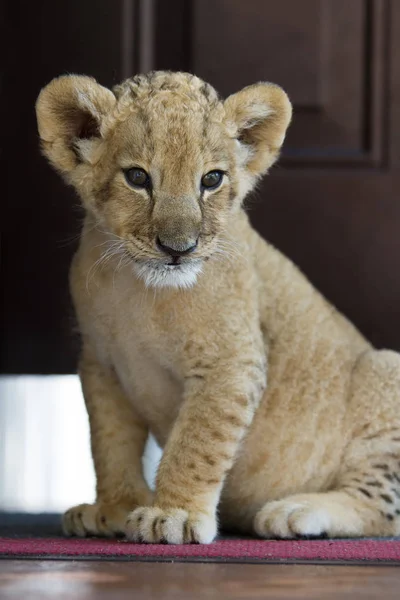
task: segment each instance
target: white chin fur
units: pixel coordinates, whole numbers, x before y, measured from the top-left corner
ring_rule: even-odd
[[[138,263],[134,264],[134,270],[138,277],[142,279],[147,287],[160,288],[166,287],[181,288],[186,289],[191,287],[195,284],[202,269],[201,261],[197,262],[193,261],[189,263],[183,263],[177,266],[172,266],[164,264]]]

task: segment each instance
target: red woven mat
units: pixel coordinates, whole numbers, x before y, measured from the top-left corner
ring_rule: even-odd
[[[22,539],[0,538],[0,558],[39,558],[106,559],[182,561],[270,562],[320,562],[333,563],[337,562],[356,563],[400,563],[400,540],[342,540],[270,541],[254,539],[221,539],[209,545],[164,545],[134,544],[122,540],[43,538],[28,538]]]

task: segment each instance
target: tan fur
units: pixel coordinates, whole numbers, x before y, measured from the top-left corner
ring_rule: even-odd
[[[67,534],[114,534],[123,530],[130,539],[152,542],[211,542],[217,531],[217,514],[222,525],[266,537],[288,537],[325,534],[332,536],[391,535],[400,532],[400,355],[390,351],[376,351],[311,285],[293,264],[257,235],[241,206],[244,197],[277,158],[291,117],[290,101],[279,87],[261,82],[221,101],[211,86],[188,74],[159,72],[130,79],[110,92],[88,77],[67,76],[54,80],[41,92],[37,104],[40,137],[45,155],[80,194],[87,216],[71,271],[71,287],[83,341],[80,373],[91,426],[92,447],[97,476],[97,503],[73,508],[63,518]],[[150,430],[164,449],[153,498],[143,478],[141,460],[145,439]],[[158,237],[174,248],[187,248],[198,238],[197,249],[174,266],[155,243]],[[128,186],[122,169],[140,167],[152,176],[152,188],[139,189]],[[220,188],[201,191],[201,176],[216,169],[226,172]]]

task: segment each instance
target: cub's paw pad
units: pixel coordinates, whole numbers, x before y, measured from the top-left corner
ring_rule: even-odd
[[[324,532],[319,535],[296,535],[296,539],[298,540],[302,540],[306,541],[313,540],[328,539],[329,537],[327,533],[325,532]]]
[[[142,507],[133,511],[127,519],[125,531],[127,537],[130,541],[166,544],[209,543],[213,540],[216,534],[216,522],[214,517],[201,513],[191,513],[182,509],[162,509],[158,507]]]
[[[330,517],[329,512],[322,507],[313,506],[305,501],[297,501],[289,500],[274,501],[266,504],[257,514],[254,521],[254,527],[257,534],[264,538],[275,538],[290,539],[299,538],[312,539],[324,537],[328,537],[328,533],[330,524]]]
[[[63,516],[62,523],[63,531],[65,535],[82,537],[91,536],[103,536],[107,537],[120,536],[124,534],[124,527],[129,510],[127,507],[91,504],[82,504],[68,510]]]

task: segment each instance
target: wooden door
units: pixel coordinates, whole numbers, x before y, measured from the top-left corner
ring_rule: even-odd
[[[279,164],[248,203],[250,214],[256,228],[269,240],[294,260],[322,292],[341,310],[356,323],[367,337],[378,346],[400,349],[400,2],[384,0],[303,0],[194,0],[174,3],[181,20],[175,23],[176,15],[160,0],[156,19],[160,43],[157,47],[158,67],[187,68],[211,82],[224,96],[257,80],[269,80],[281,84],[287,91],[294,105],[294,117]]]
[[[71,342],[68,297],[66,289],[68,263],[74,246],[60,247],[60,240],[78,229],[75,199],[38,155],[33,110],[34,99],[41,86],[62,71],[90,73],[107,85],[138,71],[157,69],[189,70],[206,79],[225,96],[256,80],[270,80],[283,85],[294,103],[294,117],[281,160],[247,204],[254,224],[264,236],[294,260],[321,291],[360,328],[374,344],[400,350],[400,206],[398,198],[400,185],[400,3],[395,0],[194,0],[108,0],[80,2],[62,0],[56,4],[44,0],[41,11],[17,1],[11,2],[8,10],[13,16],[23,45],[14,44],[19,62],[14,66],[4,87],[7,107],[8,158],[7,177],[11,184],[7,197],[10,218],[3,231],[1,341],[2,369],[6,372],[69,372],[75,367],[76,349]],[[18,76],[23,65],[25,76]]]

